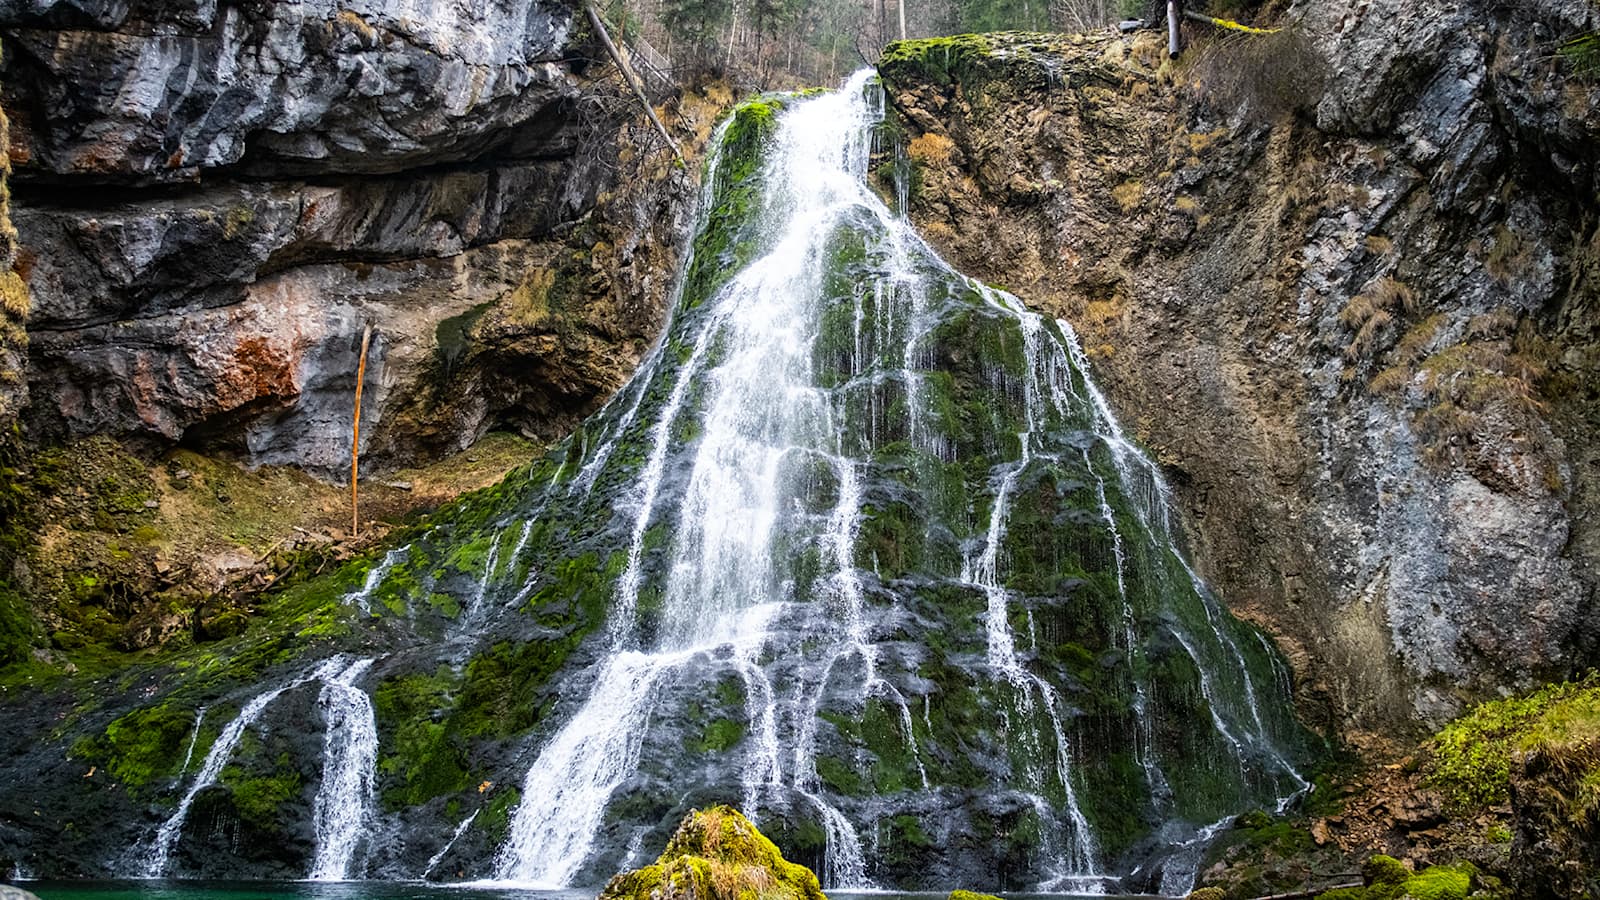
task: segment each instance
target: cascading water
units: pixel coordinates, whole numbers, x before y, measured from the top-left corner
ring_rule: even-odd
[[[708,173],[707,209],[670,334],[606,417],[604,436],[566,492],[606,496],[606,484],[631,484],[611,496],[626,516],[626,552],[609,614],[610,657],[598,666],[588,698],[543,745],[524,778],[520,802],[494,866],[496,879],[554,885],[574,883],[602,841],[608,806],[627,786],[670,774],[644,751],[653,725],[695,677],[707,684],[731,672],[742,692],[743,758],[736,794],[752,817],[814,822],[822,837],[818,864],[829,887],[872,887],[881,864],[867,852],[898,803],[840,795],[858,777],[840,769],[839,742],[858,741],[853,758],[902,756],[910,779],[879,778],[922,804],[961,802],[919,745],[942,738],[932,713],[942,698],[914,656],[887,641],[895,620],[914,620],[933,594],[974,590],[983,597],[984,674],[959,692],[995,697],[1001,714],[984,765],[996,788],[1019,798],[1011,816],[1038,835],[1025,865],[1035,886],[1092,890],[1115,881],[1105,867],[1130,846],[1102,847],[1093,819],[1108,820],[1075,737],[1083,677],[1065,673],[1034,622],[1037,608],[1053,634],[1065,621],[1039,598],[1040,576],[1018,566],[1019,545],[1039,538],[1033,529],[1013,535],[1019,497],[1036,519],[1042,479],[1070,495],[1090,488],[1083,514],[1055,527],[1101,531],[1092,550],[1062,570],[1087,569],[1105,552],[1114,596],[1103,622],[1106,652],[1118,654],[1104,693],[1126,707],[1099,716],[1128,724],[1128,748],[1100,746],[1095,755],[1126,753],[1153,816],[1194,823],[1175,848],[1210,821],[1196,781],[1224,782],[1277,800],[1302,783],[1256,709],[1258,686],[1230,628],[1176,552],[1157,470],[1122,437],[1068,330],[1028,311],[1016,298],[953,273],[867,185],[882,97],[863,72],[833,95],[746,105],[736,116]],[[1155,652],[1144,645],[1161,628],[1160,659],[1213,724],[1205,743],[1232,761],[1223,772],[1161,752],[1163,724],[1151,694]],[[885,512],[911,492],[938,520],[920,539],[906,530],[885,542]],[[908,696],[923,706],[920,740]],[[1187,778],[1174,787],[1164,769],[1180,767]],[[910,543],[920,543],[917,566],[905,565]],[[866,734],[877,709],[889,727]]]
[[[1216,822],[1253,807],[1280,805],[1306,785],[1291,762],[1300,751],[1281,666],[1266,639],[1229,616],[1183,559],[1159,471],[1122,433],[1069,327],[951,269],[873,189],[907,203],[909,164],[874,153],[887,128],[882,93],[864,72],[830,95],[770,98],[741,106],[714,138],[700,216],[666,335],[607,409],[487,500],[466,503],[338,587],[372,641],[412,624],[416,643],[374,663],[343,657],[251,700],[219,738],[151,851],[159,874],[196,792],[215,781],[243,731],[287,687],[321,678],[327,725],[316,803],[314,878],[349,878],[359,852],[363,872],[402,871],[388,846],[360,846],[363,827],[381,819],[411,844],[402,873],[447,868],[500,881],[556,887],[596,882],[649,849],[690,805],[732,801],[832,888],[971,886],[1013,889],[1185,891]],[[416,810],[378,813],[374,781],[406,775]],[[414,712],[387,727],[358,683]],[[406,741],[381,730],[427,719]]]
[[[371,822],[378,740],[373,704],[367,694],[355,684],[372,667],[373,659],[359,659],[326,674],[320,698],[325,717],[323,778],[315,799],[313,814],[316,838],[316,851],[308,878],[319,881],[349,879],[353,857]]]
[[[246,731],[275,700],[286,691],[300,686],[319,676],[319,670],[298,675],[286,683],[270,688],[247,701],[236,716],[222,730],[212,744],[199,772],[181,798],[174,811],[159,827],[149,846],[139,853],[135,871],[143,877],[158,878],[165,875],[171,851],[180,835],[196,796],[203,790],[215,784]]]

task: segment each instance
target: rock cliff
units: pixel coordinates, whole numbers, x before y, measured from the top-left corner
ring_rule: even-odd
[[[460,449],[497,424],[545,439],[564,432],[621,384],[659,327],[693,174],[668,165],[613,90],[597,86],[591,38],[567,2],[460,4],[392,2],[97,4],[43,1],[0,7],[0,37],[10,49],[0,79],[13,130],[21,272],[34,296],[28,420],[36,440],[97,434],[228,451],[250,464],[291,464],[330,476],[349,464],[351,396],[362,330],[375,328],[363,410],[363,461],[374,473]]]
[[[1596,23],[1591,3],[1546,1],[1511,7],[1494,3],[1415,3],[1381,0],[1296,6],[1281,35],[1221,39],[1202,33],[1184,61],[1168,63],[1161,35],[1009,36],[892,44],[881,69],[906,126],[911,215],[956,264],[994,279],[1077,327],[1116,405],[1170,471],[1201,566],[1237,611],[1270,627],[1290,652],[1313,718],[1342,731],[1394,726],[1447,715],[1464,700],[1593,662],[1592,606],[1600,556],[1596,509],[1595,229],[1592,206],[1598,93],[1557,49]]]

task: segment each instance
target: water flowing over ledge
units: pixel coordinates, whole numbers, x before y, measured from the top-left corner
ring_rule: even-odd
[[[613,403],[523,475],[357,572],[339,596],[376,635],[410,627],[417,638],[383,655],[367,648],[261,689],[223,730],[144,860],[142,874],[161,875],[196,794],[214,784],[240,740],[280,695],[319,680],[325,721],[311,878],[460,871],[493,885],[594,885],[651,844],[691,805],[733,802],[832,889],[890,889],[960,882],[995,889],[1186,892],[1214,824],[1252,807],[1280,805],[1307,786],[1295,768],[1302,741],[1271,644],[1229,615],[1183,558],[1160,472],[1126,437],[1094,384],[1070,326],[1033,314],[1018,297],[955,273],[872,188],[904,199],[907,176],[872,73],[860,72],[835,93],[765,98],[742,105],[717,133],[694,242],[667,334]],[[415,810],[379,804],[383,772],[408,765],[372,698],[418,680],[446,685],[430,698],[438,722],[454,722],[476,679],[508,657],[538,675],[476,702],[532,708],[498,732],[480,718],[429,739],[466,742],[488,731],[487,770],[476,792],[436,790]]]

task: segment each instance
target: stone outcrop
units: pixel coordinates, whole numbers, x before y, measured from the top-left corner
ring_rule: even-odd
[[[107,434],[163,447],[174,443],[227,450],[250,464],[291,464],[331,476],[349,464],[351,399],[362,330],[375,328],[363,403],[362,461],[372,472],[437,457],[501,425],[544,439],[563,433],[620,385],[660,326],[694,178],[633,127],[635,113],[589,64],[588,35],[560,0],[465,7],[447,3],[86,4],[42,1],[0,12],[0,36],[11,50],[2,73],[5,107],[13,116],[22,273],[35,297],[29,377],[35,401],[26,419],[39,440]]]
[[[601,900],[741,900],[752,896],[768,900],[826,900],[815,874],[805,867],[786,861],[776,846],[734,808],[724,805],[705,810],[693,810],[685,817],[655,864],[615,876],[600,895]]]
[[[1077,328],[1115,405],[1166,465],[1187,518],[1197,560],[1236,610],[1271,627],[1290,653],[1314,717],[1336,728],[1370,728],[1447,715],[1465,699],[1578,668],[1594,658],[1591,608],[1597,579],[1595,342],[1594,223],[1580,198],[1593,196],[1597,92],[1548,48],[1595,24],[1591,4],[1546,0],[1512,14],[1496,4],[1331,3],[1290,10],[1292,29],[1261,44],[1198,41],[1184,66],[1166,64],[1161,36],[1005,37],[892,46],[883,66],[914,170],[911,214],[959,266],[999,282]]]

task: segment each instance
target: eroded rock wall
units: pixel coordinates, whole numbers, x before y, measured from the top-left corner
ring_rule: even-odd
[[[561,434],[621,384],[659,328],[693,184],[692,170],[673,168],[620,96],[572,5],[558,0],[481,4],[376,2],[105,4],[41,1],[0,7],[0,34],[12,50],[2,73],[5,107],[12,115],[22,272],[35,297],[29,378],[35,400],[27,418],[36,440],[106,434],[163,447],[174,443],[227,450],[250,464],[290,464],[332,476],[349,464],[351,402],[362,331],[375,329],[363,401],[362,464],[373,473],[458,450],[497,424],[545,439]],[[683,138],[710,126],[689,120]]]
[[[1595,23],[1595,8],[1584,2],[1426,4],[1394,2],[1311,4],[1288,14],[1299,27],[1268,52],[1202,40],[1183,63],[1166,63],[1162,36],[1012,37],[890,49],[882,71],[907,126],[915,219],[960,266],[1001,283],[1077,327],[1116,406],[1166,466],[1184,508],[1197,560],[1236,610],[1271,627],[1291,654],[1313,717],[1347,732],[1447,715],[1464,699],[1576,669],[1593,660],[1596,381],[1593,217],[1596,93],[1554,48]]]
[[[29,306],[27,289],[15,271],[17,252],[16,230],[11,221],[10,200],[10,160],[8,155],[0,154],[0,425],[10,425],[26,400],[25,360],[27,343],[26,322]],[[7,145],[10,126],[4,110],[0,108],[0,149]],[[0,59],[8,49],[0,43]]]

